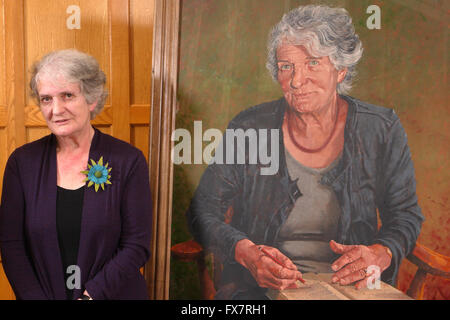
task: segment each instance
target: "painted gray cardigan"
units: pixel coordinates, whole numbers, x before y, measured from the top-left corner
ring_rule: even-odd
[[[337,196],[342,212],[339,222],[337,242],[345,244],[357,244],[368,245],[379,243],[389,247],[393,255],[390,267],[382,273],[382,280],[391,284],[395,283],[401,261],[414,247],[424,218],[417,201],[414,170],[405,132],[394,110],[368,104],[348,96],[341,96],[349,105],[344,135],[345,140],[343,154],[336,167],[323,176],[321,183],[331,186]],[[264,298],[264,292],[246,269],[234,260],[235,244],[246,237],[257,244],[274,245],[280,229],[293,207],[295,200],[302,195],[295,181],[291,180],[287,171],[281,126],[287,105],[284,98],[247,109],[235,117],[230,123],[228,129],[279,129],[279,171],[273,175],[260,175],[261,164],[249,164],[247,151],[245,164],[210,164],[203,175],[186,214],[189,227],[196,241],[216,254],[223,261],[224,266],[218,298]],[[382,228],[377,229],[377,208],[382,222]]]

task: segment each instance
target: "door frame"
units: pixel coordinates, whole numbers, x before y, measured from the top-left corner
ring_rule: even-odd
[[[171,158],[173,143],[171,137],[175,124],[177,97],[178,62],[179,50],[180,14],[180,0],[155,0],[153,38],[152,85],[151,92],[152,98],[150,107],[149,162],[150,185],[152,190],[153,212],[152,257],[143,270],[148,286],[150,299],[169,299],[170,269],[171,228],[172,218],[173,165]]]

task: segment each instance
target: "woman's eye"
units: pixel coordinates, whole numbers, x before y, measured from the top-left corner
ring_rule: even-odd
[[[73,97],[73,94],[69,93],[67,93],[64,95],[66,96],[64,97],[69,99]]]
[[[280,68],[281,71],[290,71],[292,69],[291,65],[287,64],[283,64],[285,65],[281,65]]]
[[[320,63],[316,60],[311,60],[309,63],[310,66],[315,66],[319,64]]]
[[[41,103],[47,103],[51,101],[51,98],[49,97],[41,97],[40,99]]]

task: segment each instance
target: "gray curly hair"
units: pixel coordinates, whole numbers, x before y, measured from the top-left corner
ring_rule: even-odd
[[[347,72],[343,81],[337,85],[337,93],[344,94],[349,92],[352,86],[352,82],[356,74],[356,66],[362,55],[363,51],[362,44],[354,29],[351,18],[346,10],[342,8],[335,8],[319,5],[308,5],[298,7],[285,14],[279,23],[274,26],[270,33],[268,43],[268,57],[266,66],[274,80],[277,81],[278,72],[277,57],[277,49],[283,42],[298,45],[303,45],[310,54],[317,56],[328,56],[337,71],[347,67]]]
[[[47,54],[34,64],[31,71],[31,78],[30,82],[31,94],[39,103],[38,83],[40,78],[44,75],[50,75],[51,77],[62,76],[66,81],[79,84],[81,92],[85,98],[87,103],[91,104],[97,101],[97,105],[91,113],[89,118],[94,119],[102,110],[108,94],[107,90],[105,89],[106,77],[95,58],[87,54],[74,49],[68,49],[64,50],[54,51]]]

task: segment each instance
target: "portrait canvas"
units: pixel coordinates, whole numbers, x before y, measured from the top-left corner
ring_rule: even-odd
[[[219,0],[185,0],[181,2],[177,107],[173,154],[174,165],[171,244],[190,250],[191,255],[172,254],[170,273],[170,299],[205,299],[204,288],[213,286],[220,276],[220,264],[213,255],[205,251],[205,260],[199,260],[201,246],[194,242],[186,220],[186,214],[202,176],[217,149],[230,121],[241,112],[253,106],[282,98],[283,92],[279,84],[273,80],[266,67],[268,36],[273,26],[289,11],[303,5],[314,4],[346,9],[351,17],[356,32],[364,48],[348,95],[362,101],[394,110],[405,131],[414,167],[418,204],[424,217],[417,243],[443,256],[450,256],[449,177],[449,99],[447,79],[448,67],[448,17],[449,5],[446,1],[428,0],[383,1],[373,0],[348,0],[328,1],[284,0],[280,1],[264,0],[231,1]],[[450,280],[428,274],[423,293],[423,299],[450,299]],[[401,262],[395,284],[396,288],[405,293],[409,287],[417,270],[416,265],[405,259]]]

